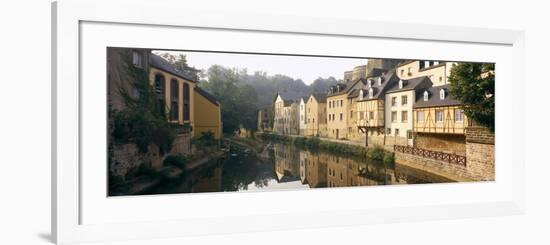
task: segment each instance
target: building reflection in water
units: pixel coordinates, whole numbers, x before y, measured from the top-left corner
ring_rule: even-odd
[[[315,152],[299,149],[292,145],[274,144],[272,153],[268,159],[261,159],[252,154],[239,154],[215,161],[200,169],[188,173],[175,183],[168,182],[155,189],[152,193],[172,193],[236,191],[255,191],[279,189],[338,187],[384,185],[451,182],[448,179],[420,170],[397,164],[393,166],[387,166],[381,163],[370,162],[363,159],[352,158],[323,152]]]

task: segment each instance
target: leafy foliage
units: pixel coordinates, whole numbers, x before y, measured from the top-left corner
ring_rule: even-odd
[[[187,62],[187,58],[185,54],[183,54],[179,53],[179,54],[168,53],[164,52],[166,53],[160,53],[159,56],[160,56],[168,61],[174,65],[176,69],[186,75],[190,78],[196,81],[200,81],[201,70],[195,68],[188,65]]]
[[[126,109],[119,111],[109,110],[110,115],[113,119],[113,128],[111,133],[112,139],[115,144],[135,143],[141,153],[147,152],[149,144],[154,144],[158,146],[161,153],[169,152],[175,137],[175,132],[168,122],[166,116],[161,113],[159,103],[153,90],[149,83],[148,77],[145,70],[132,66],[127,67],[135,80],[133,85],[137,92],[137,95],[131,95],[129,91],[120,88],[119,92],[123,97],[127,105]]]
[[[188,163],[189,159],[187,156],[177,154],[179,155],[170,155],[165,158],[163,162],[163,165],[166,166],[174,166],[184,169],[186,164]]]
[[[462,63],[453,67],[449,79],[450,83],[450,93],[456,98],[463,103],[464,112],[469,118],[482,125],[487,127],[494,132],[495,116],[495,77],[494,73],[495,67],[495,63]]]

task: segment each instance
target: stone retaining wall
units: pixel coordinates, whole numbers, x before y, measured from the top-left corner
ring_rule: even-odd
[[[476,126],[466,128],[466,154],[469,171],[474,175],[484,180],[495,180],[495,148],[494,133],[490,132],[487,128]]]

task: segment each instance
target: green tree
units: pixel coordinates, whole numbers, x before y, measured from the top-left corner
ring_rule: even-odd
[[[187,63],[187,59],[186,55],[180,53],[176,54],[169,53],[165,52],[167,53],[162,53],[158,55],[162,57],[171,63],[176,67],[176,69],[185,74],[190,78],[196,81],[200,81],[201,70],[195,68],[188,65]]]
[[[477,123],[488,128],[492,131],[494,131],[495,119],[495,110],[494,106],[495,102],[495,72],[495,63],[461,63],[452,67],[450,77],[449,75],[450,87],[450,94],[463,103],[462,107],[466,115]]]

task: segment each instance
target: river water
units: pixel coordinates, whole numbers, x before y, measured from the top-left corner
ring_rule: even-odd
[[[257,154],[250,148],[232,145],[229,152],[222,157],[211,161],[200,168],[185,174],[175,180],[165,182],[144,194],[193,193],[207,192],[248,191],[261,191],[287,189],[329,188],[340,187],[386,185],[434,183],[452,182],[451,180],[423,171],[399,164],[388,166],[384,164],[351,157],[337,155],[324,152],[314,152],[279,143],[266,143],[261,154]]]

